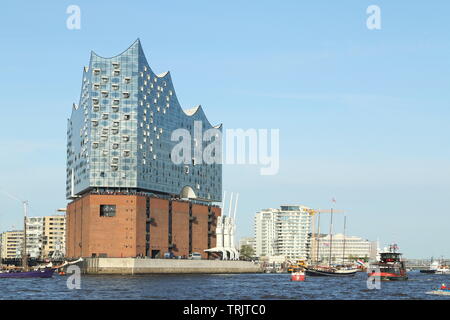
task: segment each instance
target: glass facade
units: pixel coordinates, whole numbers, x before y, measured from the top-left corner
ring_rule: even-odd
[[[220,163],[206,164],[193,161],[188,164],[175,164],[171,159],[172,148],[180,141],[171,141],[171,133],[178,128],[187,129],[194,138],[194,122],[201,123],[203,131],[213,128],[222,130],[221,126],[212,127],[200,107],[184,112],[177,99],[169,72],[157,76],[151,69],[144,54],[139,39],[124,52],[114,57],[108,58],[100,57],[92,51],[89,67],[84,68],[80,100],[78,105],[74,104],[71,117],[68,121],[67,141],[67,177],[66,194],[69,199],[93,189],[126,191],[133,190],[162,193],[179,197],[188,188],[189,194],[200,200],[221,202],[222,184],[222,167]],[[208,142],[191,141],[191,152],[194,156],[194,145],[202,142],[203,150]]]

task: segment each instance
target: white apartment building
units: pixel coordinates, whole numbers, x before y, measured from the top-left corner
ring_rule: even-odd
[[[332,263],[351,262],[358,258],[370,258],[373,254],[374,247],[376,250],[376,243],[356,236],[345,236],[339,233],[332,236],[332,240],[330,239],[330,235],[321,235],[312,241],[317,241],[313,247],[318,251],[311,253],[313,261],[317,261],[317,256],[319,257],[318,261],[327,262],[330,260],[330,247],[331,249],[331,259]],[[318,247],[316,246],[318,241]]]
[[[27,253],[29,257],[37,259],[41,257],[42,253],[43,245],[44,217],[29,217],[26,224],[27,232]]]
[[[296,205],[294,206],[283,206],[279,209],[264,209],[256,213],[254,222],[255,232],[255,246],[256,256],[261,257],[275,256],[284,257],[288,260],[304,260],[309,258],[310,250],[310,241],[311,217],[308,211],[309,208],[302,206]]]

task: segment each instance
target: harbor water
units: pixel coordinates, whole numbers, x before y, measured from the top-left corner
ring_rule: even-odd
[[[136,275],[132,276],[88,275],[81,275],[80,289],[68,289],[67,284],[68,276],[55,275],[49,279],[0,279],[1,292],[0,299],[23,299],[30,300],[55,299],[59,300],[102,299],[131,299],[135,300],[148,299],[168,300],[173,299],[181,300],[188,299],[200,300],[213,299],[237,300],[242,299],[282,300],[286,299],[295,300],[327,299],[332,300],[368,300],[375,299],[379,300],[426,299],[450,299],[448,296],[435,296],[424,294],[445,283],[450,286],[450,275],[438,275],[422,274],[417,271],[409,272],[409,281],[381,282],[381,289],[368,289],[366,282],[368,276],[364,273],[358,273],[355,277],[344,278],[322,277],[309,277],[303,282],[290,282],[290,274],[231,274],[217,275],[195,274],[171,275]]]

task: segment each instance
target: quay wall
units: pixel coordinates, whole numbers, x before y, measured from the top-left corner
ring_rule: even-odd
[[[168,259],[147,259],[125,258],[85,258],[80,265],[83,274],[178,274],[185,273],[189,274],[198,273],[208,274],[245,273],[261,273],[263,271],[260,265],[256,263],[245,261],[202,260]]]

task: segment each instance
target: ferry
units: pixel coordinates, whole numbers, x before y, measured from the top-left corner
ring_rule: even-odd
[[[404,262],[401,257],[403,257],[401,253],[397,252],[398,248],[397,244],[392,244],[387,252],[380,252],[380,260],[369,267],[370,273],[369,271],[368,276],[375,277],[379,277],[383,281],[390,281],[407,280],[408,277]]]

